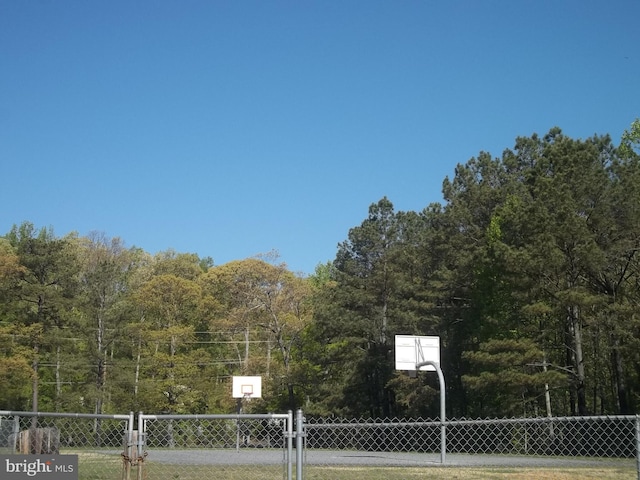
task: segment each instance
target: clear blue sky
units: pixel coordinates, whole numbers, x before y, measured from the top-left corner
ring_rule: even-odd
[[[640,113],[640,0],[546,0],[242,1],[155,0],[143,1],[24,1],[0,0],[0,235],[23,221],[54,228],[55,234],[101,232],[153,253],[168,249],[212,257],[217,265],[276,249],[291,270],[309,273],[335,256],[337,244],[366,218],[369,205],[387,196],[398,210],[419,210],[442,199],[441,183],[457,166],[484,150],[498,156],[520,136],[543,134],[556,125],[575,139],[609,132],[617,143],[621,134]]]

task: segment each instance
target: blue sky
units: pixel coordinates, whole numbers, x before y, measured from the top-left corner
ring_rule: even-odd
[[[546,0],[238,1],[34,1],[0,0],[0,234],[23,221],[53,228],[58,235],[99,231],[152,253],[168,249],[212,257],[217,265],[275,250],[293,271],[312,273],[316,265],[334,259],[338,243],[366,218],[369,205],[387,195],[397,210],[420,210],[441,199],[441,181],[482,150],[498,156],[520,136],[545,133],[555,125],[576,139],[609,132],[616,142],[640,111],[640,0]]]

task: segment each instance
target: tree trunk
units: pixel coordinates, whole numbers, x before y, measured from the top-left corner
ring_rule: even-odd
[[[97,393],[95,413],[98,414],[102,414],[103,412],[104,379],[105,373],[105,361],[101,357],[98,361],[97,382]]]
[[[32,364],[33,379],[32,380],[32,412],[38,412],[39,386],[39,360],[38,356],[39,352],[39,345],[36,341],[33,348],[34,352],[34,358]],[[38,421],[38,417],[34,416],[31,421],[31,426],[33,429],[37,428]]]
[[[544,390],[545,394],[545,402],[547,418],[552,419],[552,411],[549,384],[545,382]],[[551,439],[555,438],[554,428],[553,423],[549,422],[549,435]],[[547,357],[545,352],[543,358],[543,370],[545,373],[548,371],[547,364]]]
[[[545,393],[545,397],[546,413],[548,418],[552,418],[552,412],[550,394],[549,384],[545,383],[544,389]],[[546,352],[543,357],[543,371],[546,373],[548,370],[547,365],[547,361]]]
[[[273,347],[272,346],[271,335],[270,333],[267,342],[267,350],[266,367],[265,372],[266,378],[270,378],[271,353]]]
[[[244,370],[246,374],[249,370],[249,346],[250,332],[248,324],[245,329],[245,351],[244,366]]]
[[[577,412],[579,416],[588,416],[586,401],[585,372],[583,346],[582,326],[579,307],[571,306],[568,313],[569,326],[572,337],[573,349],[572,355],[575,369]]]
[[[34,359],[32,363],[32,370],[33,374],[32,385],[32,411],[37,412],[39,407],[38,406],[38,402],[39,394],[38,390],[39,384],[39,371],[38,348],[37,344],[34,348]]]
[[[56,394],[55,399],[56,411],[60,411],[60,404],[62,393],[62,385],[61,374],[60,347],[57,345],[56,352],[55,379],[56,381]]]
[[[612,344],[612,353],[611,358],[615,381],[616,382],[617,402],[620,415],[632,414],[631,413],[627,397],[627,392],[622,357],[620,350],[620,338],[615,334],[613,334]]]
[[[104,307],[104,299],[101,300],[100,310],[97,317],[97,347],[98,367],[96,381],[97,398],[96,399],[96,406],[95,410],[96,414],[103,414],[103,401],[105,378],[105,368],[106,358],[103,358],[104,353],[104,332],[105,330],[103,318],[101,313]]]
[[[139,389],[139,381],[141,365],[141,359],[142,339],[141,335],[138,340],[138,345],[136,359],[135,371],[134,390],[134,396],[137,397]]]
[[[294,386],[292,383],[288,382],[287,386],[288,394],[289,407],[291,411],[295,411],[296,409],[295,395],[294,390]]]

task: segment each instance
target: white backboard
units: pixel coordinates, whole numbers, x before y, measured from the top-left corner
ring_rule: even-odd
[[[433,336],[395,335],[395,348],[396,370],[416,371],[416,364],[426,361],[432,361],[440,364],[440,337]],[[436,371],[432,365],[420,367],[420,371]]]
[[[261,386],[262,382],[261,376],[233,376],[232,391],[232,398],[261,398]]]

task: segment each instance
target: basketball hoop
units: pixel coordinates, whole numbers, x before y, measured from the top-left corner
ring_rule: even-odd
[[[240,388],[243,398],[248,399],[246,398],[251,398],[253,395],[253,384],[245,384],[240,386]]]

